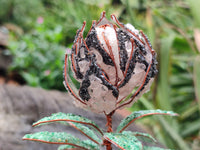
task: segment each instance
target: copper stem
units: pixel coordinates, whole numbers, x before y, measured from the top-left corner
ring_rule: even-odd
[[[115,111],[114,111],[109,114],[105,114],[107,119],[107,125],[106,123],[107,129],[108,134],[109,132],[113,132],[112,125],[112,115],[113,115]],[[106,150],[112,150],[111,142],[110,142],[106,140],[104,140],[104,145],[106,146]]]

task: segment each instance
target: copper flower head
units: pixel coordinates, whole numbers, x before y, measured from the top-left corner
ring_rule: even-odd
[[[88,109],[94,112],[101,113],[103,112],[107,114],[117,109],[133,103],[144,93],[148,90],[157,72],[156,65],[155,53],[146,35],[141,31],[136,30],[132,25],[128,24],[125,25],[119,22],[115,16],[111,14],[111,18],[116,24],[113,23],[107,20],[105,16],[105,12],[103,12],[99,21],[98,22],[94,21],[86,38],[83,38],[83,32],[86,24],[84,21],[82,28],[78,30],[72,48],[71,55],[66,54],[65,58],[64,77],[64,82],[67,89],[76,100],[76,104],[81,107]],[[78,90],[74,84],[74,79],[75,79],[80,83],[80,87]],[[70,70],[74,73],[74,77],[69,74]]]

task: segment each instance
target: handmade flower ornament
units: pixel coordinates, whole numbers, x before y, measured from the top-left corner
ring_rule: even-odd
[[[67,54],[65,55],[64,78],[64,84],[76,101],[76,105],[90,110],[97,113],[102,113],[109,114],[115,110],[133,103],[144,93],[148,91],[153,80],[157,72],[156,66],[157,62],[155,58],[156,54],[151,45],[146,35],[141,31],[136,30],[132,25],[128,24],[125,25],[119,22],[115,16],[111,14],[111,18],[116,24],[113,23],[107,20],[105,16],[105,12],[103,12],[99,21],[93,21],[92,25],[88,34],[84,40],[83,33],[86,23],[84,21],[82,28],[78,30],[71,51],[71,55]],[[76,87],[74,79],[76,79],[80,84],[80,88]],[[70,73],[73,72],[73,78]]]

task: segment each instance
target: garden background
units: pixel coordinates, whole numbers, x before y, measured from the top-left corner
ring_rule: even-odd
[[[0,76],[0,83],[6,82],[7,83],[11,82],[15,84],[25,84],[36,87],[41,87],[47,89],[55,89],[64,91],[62,70],[64,63],[64,55],[66,51],[70,51],[77,29],[81,27],[84,20],[87,21],[85,35],[90,27],[93,20],[97,20],[104,9],[109,19],[111,14],[115,14],[122,23],[130,23],[140,30],[147,34],[157,54],[159,72],[155,79],[150,92],[146,94],[128,110],[155,109],[172,110],[178,113],[179,117],[175,118],[167,117],[149,117],[143,119],[137,123],[153,134],[162,144],[169,148],[185,150],[191,149],[196,150],[200,150],[200,70],[198,66],[200,66],[200,8],[200,0],[73,0],[35,0],[31,1],[25,0],[0,0]],[[8,61],[7,66],[1,64],[1,60],[6,58]]]

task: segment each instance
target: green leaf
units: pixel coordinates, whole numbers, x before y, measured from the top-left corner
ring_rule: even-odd
[[[24,78],[28,83],[30,85],[36,87],[34,86],[39,86],[39,78],[33,74],[24,72],[22,72],[22,75]]]
[[[169,150],[171,149],[167,149],[158,147],[147,146],[143,146],[143,150]]]
[[[196,113],[199,109],[199,106],[194,103],[193,105],[189,105],[187,109],[183,109],[185,110],[179,117],[180,120],[183,120],[191,116]]]
[[[197,100],[199,107],[199,112],[200,110],[200,68],[199,70],[200,62],[200,55],[197,55],[194,62],[193,77],[194,75],[194,84],[196,99]]]
[[[195,24],[197,27],[200,27],[200,17],[199,19],[200,10],[199,9],[200,1],[194,0],[187,0],[189,3],[191,10],[192,13],[194,18]]]
[[[121,132],[126,128],[133,122],[136,120],[145,116],[154,115],[167,115],[176,116],[177,114],[171,111],[165,111],[157,109],[158,110],[146,110],[136,111],[134,112],[130,115],[121,121],[120,125],[117,128],[117,132]]]
[[[194,121],[187,123],[186,122],[183,126],[183,129],[181,133],[180,134],[184,137],[188,137],[188,135],[192,135],[190,134],[197,132],[195,133],[199,132],[200,128],[199,129],[200,125],[200,119]]]
[[[93,5],[100,6],[101,5],[102,6],[107,5],[111,3],[111,0],[100,0],[102,1],[96,0],[81,0],[82,2],[88,5]]]
[[[45,131],[43,132],[39,132],[32,134],[26,134],[23,138],[23,140],[33,140],[49,143],[67,144],[68,143],[80,143],[80,140],[71,135],[64,132],[51,132]]]
[[[159,106],[160,109],[172,110],[172,107],[170,102],[168,101],[170,100],[169,95],[169,84],[168,80],[169,76],[168,76],[170,64],[169,59],[170,61],[170,49],[172,48],[173,42],[175,38],[175,37],[174,33],[169,33],[171,34],[167,37],[162,39],[161,43],[160,58],[160,62],[159,77],[159,81],[157,89],[158,89],[157,94],[157,102]]]
[[[160,12],[162,11],[154,10],[154,14],[160,17],[167,23],[169,23],[176,26],[176,23],[178,23],[174,21],[173,18],[172,18],[167,15],[165,15],[165,13]]]
[[[94,145],[90,144],[86,145],[85,142],[84,142],[77,138],[71,135],[64,132],[51,132],[46,131],[42,132],[38,132],[33,134],[28,134],[23,137],[23,140],[37,141],[39,142],[55,144],[65,144],[73,146],[80,148],[90,149],[94,149],[96,148],[97,150],[98,145],[94,143],[92,144]]]
[[[89,147],[95,150],[100,150],[100,149],[97,145],[92,142],[88,140],[85,140],[81,142],[83,143],[88,147]],[[73,148],[77,148],[75,146],[67,145],[62,145],[58,147],[58,150],[67,150]]]
[[[175,130],[174,129],[161,115],[160,117],[158,117],[159,122],[160,122],[164,129],[175,142],[176,140],[176,142],[178,146],[181,150],[189,150],[189,148],[186,143],[185,143],[183,139],[177,131]],[[142,96],[141,101],[147,109],[154,109],[154,107],[146,98],[143,97]]]
[[[123,150],[142,150],[142,143],[131,133],[133,132],[125,132],[121,133],[106,133],[104,134],[104,138],[109,141],[113,144],[119,148]]]
[[[189,146],[188,148],[187,142],[186,144],[183,139],[177,131],[175,130],[174,129],[171,125],[171,124],[168,123],[163,117],[159,117],[159,121],[160,121],[162,126],[163,126],[165,130],[173,139],[178,145],[181,150],[190,150]]]
[[[139,141],[150,142],[156,142],[156,139],[151,136],[150,134],[146,133],[137,132],[133,132],[131,133],[139,139],[142,139]],[[148,141],[145,139],[150,139],[151,141],[148,140]],[[127,131],[123,131],[122,133],[126,132]]]
[[[73,122],[77,123],[84,124],[94,127],[94,129],[100,133],[102,136],[103,134],[103,133],[99,128],[97,124],[90,120],[81,116],[75,115],[70,113],[66,114],[61,112],[53,114],[51,116],[47,117],[45,117],[34,123],[33,126],[43,125],[46,124],[54,122],[58,122],[63,124],[67,124],[66,125],[68,124],[64,122]]]
[[[74,148],[77,148],[75,146],[67,145],[62,145],[58,147],[58,150],[66,150]]]
[[[69,122],[68,124],[81,132],[91,140],[97,144],[99,144],[103,141],[97,137],[97,135],[92,131],[94,130],[92,130],[86,126],[83,125],[79,123]]]

